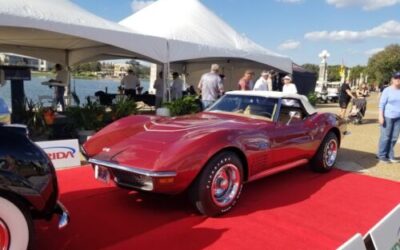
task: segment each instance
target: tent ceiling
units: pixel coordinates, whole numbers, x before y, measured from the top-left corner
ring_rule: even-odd
[[[101,45],[103,44],[82,38],[53,32],[42,30],[27,28],[5,27],[0,27],[0,44],[4,44],[20,46],[43,47],[55,49],[65,49],[70,50],[88,47],[92,47]]]
[[[158,0],[158,1],[128,17],[120,22],[120,24],[129,28],[135,32],[164,38],[169,40],[169,45],[170,51],[169,58],[171,62],[182,61],[188,61],[200,58],[226,58],[233,57],[246,59],[271,66],[286,72],[292,72],[292,61],[288,58],[268,50],[250,40],[237,32],[230,26],[213,13],[198,0]],[[175,14],[170,14],[176,12],[177,9],[185,10]]]
[[[116,59],[123,58],[140,58],[156,62],[158,61],[144,55],[98,42],[74,36],[48,31],[30,28],[8,27],[0,27],[0,51],[17,53],[42,59],[48,60],[53,62],[66,64],[66,60],[72,65],[77,63],[94,60]],[[66,57],[66,51],[68,51],[69,58],[67,60]]]
[[[80,8],[67,0],[56,0],[52,1],[44,0],[0,0],[0,47],[2,51],[22,54],[70,65],[94,58],[100,59],[105,58],[110,59],[113,55],[129,57],[134,57],[155,62],[167,62],[166,40],[146,35],[138,34],[119,25],[96,16]]]

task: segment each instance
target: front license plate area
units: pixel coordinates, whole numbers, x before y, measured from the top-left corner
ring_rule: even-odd
[[[95,165],[95,178],[100,181],[105,183],[109,183],[110,181],[110,174],[109,170],[105,167],[97,165]]]

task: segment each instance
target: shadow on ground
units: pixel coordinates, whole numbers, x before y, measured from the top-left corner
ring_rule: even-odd
[[[358,172],[364,169],[368,169],[376,166],[379,162],[375,154],[367,152],[350,149],[345,148],[341,148],[339,152],[338,161],[338,168],[345,170]]]

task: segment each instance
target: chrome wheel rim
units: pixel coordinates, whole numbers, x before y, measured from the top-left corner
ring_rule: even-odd
[[[332,139],[327,144],[325,150],[324,158],[326,166],[328,167],[332,167],[334,164],[336,160],[338,149],[337,143],[336,140]]]
[[[9,231],[5,223],[0,219],[0,250],[8,250],[9,248],[10,240],[10,236]]]
[[[238,194],[241,181],[240,172],[236,166],[232,164],[226,164],[221,167],[214,176],[212,181],[211,192],[212,198],[215,204],[220,207],[224,207],[228,205],[233,202],[237,195]]]

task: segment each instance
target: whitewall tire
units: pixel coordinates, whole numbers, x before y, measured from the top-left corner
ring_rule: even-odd
[[[32,223],[29,214],[25,214],[20,208],[10,201],[0,196],[0,222],[3,226],[0,225],[0,228],[2,235],[8,235],[8,239],[1,240],[0,244],[4,244],[4,242],[9,242],[9,250],[24,250],[28,248],[31,232],[30,233]],[[0,246],[0,250],[7,249],[7,246]]]

